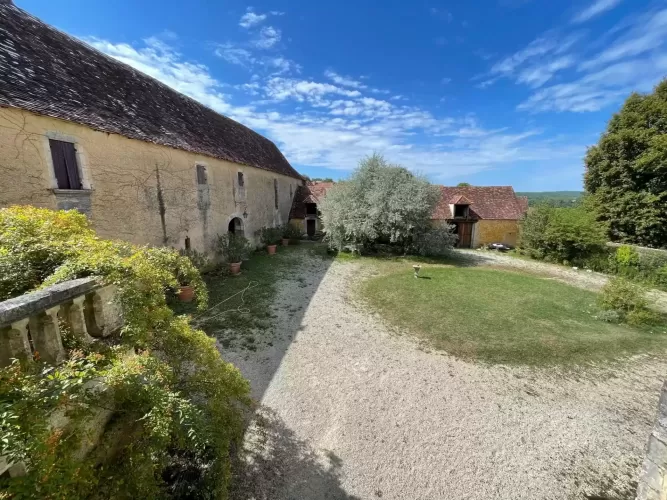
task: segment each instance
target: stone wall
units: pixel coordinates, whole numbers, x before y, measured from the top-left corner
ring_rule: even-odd
[[[667,500],[667,379],[662,388],[658,406],[658,411],[653,430],[649,438],[647,446],[646,455],[639,480],[636,500]]]
[[[237,217],[243,221],[245,235],[256,242],[259,230],[263,227],[287,223],[293,196],[302,180],[265,170],[97,131],[81,125],[10,108],[0,108],[0,176],[8,180],[0,191],[0,207],[16,204],[27,204],[48,208],[77,208],[88,215],[94,228],[101,237],[124,240],[138,244],[161,245],[183,248],[188,236],[192,249],[210,253],[218,234],[226,233],[230,221]],[[74,143],[84,190],[58,190],[49,145],[50,138]],[[206,185],[198,184],[196,164],[206,168]],[[278,207],[275,206],[274,181],[278,187]],[[239,182],[238,173],[243,173],[243,187]]]
[[[493,243],[502,243],[506,245],[513,246],[517,246],[519,228],[517,220],[498,220],[484,219],[476,222],[474,226],[473,241],[472,246],[475,248]]]

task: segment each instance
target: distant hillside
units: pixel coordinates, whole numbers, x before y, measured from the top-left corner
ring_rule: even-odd
[[[517,195],[522,196],[527,196],[529,200],[529,205],[534,205],[545,202],[556,206],[572,206],[577,205],[584,192],[578,191],[553,191],[551,192],[517,192]]]

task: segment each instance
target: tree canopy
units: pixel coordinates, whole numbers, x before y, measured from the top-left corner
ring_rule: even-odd
[[[425,179],[400,166],[388,164],[382,156],[375,154],[362,160],[350,179],[336,184],[328,192],[320,207],[324,226],[330,245],[337,249],[349,248],[358,251],[369,248],[378,243],[384,243],[399,246],[406,252],[419,242],[432,242],[437,240],[444,246],[450,245],[455,239],[444,234],[436,238],[421,238],[432,231],[431,216],[440,195],[438,188],[432,185]],[[428,249],[415,249],[421,253],[432,253]],[[448,227],[442,229],[446,233],[450,231]]]
[[[667,247],[667,79],[656,87],[653,93],[644,95],[636,93],[630,95],[619,112],[613,116],[598,144],[588,150],[585,160],[585,187],[597,207],[599,220],[608,222],[611,240],[656,247]]]

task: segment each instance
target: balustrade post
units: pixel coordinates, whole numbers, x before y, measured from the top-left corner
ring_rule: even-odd
[[[32,356],[28,336],[28,326],[29,318],[24,319],[13,323],[11,325],[0,329],[0,367],[9,366],[14,358],[31,360]]]
[[[61,307],[54,307],[47,309],[44,313],[31,317],[29,322],[30,334],[33,342],[33,346],[35,350],[39,360],[52,364],[58,364],[64,359],[65,353],[60,333],[57,314]]]
[[[93,340],[87,331],[84,311],[85,307],[85,296],[80,296],[73,299],[72,303],[64,304],[61,308],[61,313],[62,317],[68,325],[73,335],[86,342],[92,342]]]

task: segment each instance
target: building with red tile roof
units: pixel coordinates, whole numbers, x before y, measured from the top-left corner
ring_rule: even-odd
[[[509,246],[515,246],[518,238],[518,223],[528,210],[528,198],[517,196],[511,186],[466,186],[456,187],[440,186],[441,193],[440,200],[434,211],[433,220],[454,225],[455,231],[459,236],[458,247],[469,248],[475,248],[493,243],[502,243]]]
[[[317,232],[321,230],[321,222],[319,218],[318,206],[324,198],[327,191],[336,183],[332,182],[314,181],[309,181],[305,185],[299,186],[295,194],[289,216],[290,223],[300,228],[305,233],[312,237]]]

